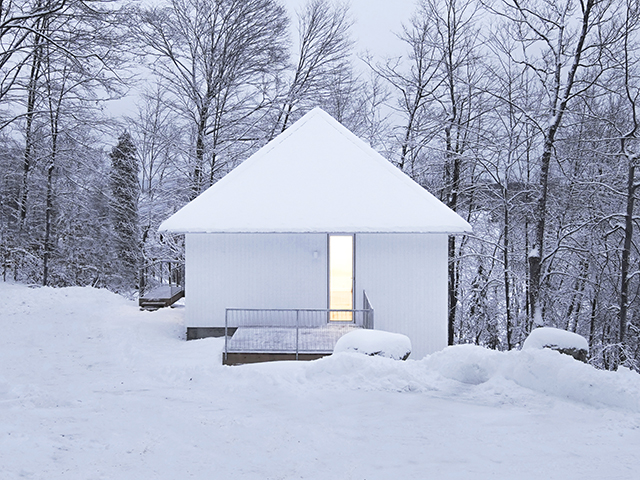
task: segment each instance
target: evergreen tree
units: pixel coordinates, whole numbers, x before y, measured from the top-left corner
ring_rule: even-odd
[[[111,161],[110,181],[112,194],[111,203],[111,218],[114,237],[113,246],[115,257],[113,266],[116,280],[114,287],[125,291],[136,287],[137,275],[140,264],[141,254],[138,214],[138,202],[140,191],[138,177],[139,167],[136,155],[136,148],[129,133],[125,130],[118,140],[118,144],[113,149],[110,155]]]

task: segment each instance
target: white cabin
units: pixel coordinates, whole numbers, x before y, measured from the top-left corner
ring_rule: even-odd
[[[188,339],[224,335],[226,309],[358,309],[363,307],[364,291],[375,312],[375,328],[407,335],[412,341],[414,360],[444,348],[447,343],[447,251],[448,235],[471,232],[469,224],[326,113],[316,108],[163,223],[159,230],[186,234],[186,318]]]

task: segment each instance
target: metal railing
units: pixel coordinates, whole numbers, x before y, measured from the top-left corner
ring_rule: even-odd
[[[155,288],[162,285],[170,285],[180,287],[184,287],[184,263],[178,260],[164,259],[156,260],[144,265],[140,270],[139,284],[140,286],[139,294],[141,297]]]
[[[356,328],[373,328],[373,309],[253,309],[227,308],[225,314],[225,361],[228,353],[282,353],[295,354],[296,360],[301,353],[308,354],[331,353],[338,339],[343,335]],[[331,320],[332,315],[341,314],[350,320]],[[234,331],[233,336],[229,335],[230,330]]]
[[[374,310],[371,304],[365,291],[363,291],[363,310],[364,314],[363,323],[363,328],[368,329],[374,329]]]

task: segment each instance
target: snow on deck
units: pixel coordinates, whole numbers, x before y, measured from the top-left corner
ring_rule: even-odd
[[[154,309],[173,305],[177,301],[184,296],[184,287],[173,285],[160,285],[153,288],[148,292],[140,297],[138,302],[141,307]]]
[[[141,297],[147,300],[169,299],[184,290],[184,288],[179,286],[171,285],[161,285],[155,287]]]

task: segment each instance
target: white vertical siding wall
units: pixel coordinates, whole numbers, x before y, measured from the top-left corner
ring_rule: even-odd
[[[356,308],[362,308],[362,292],[364,288],[374,309],[374,318],[375,328],[404,334],[411,339],[413,351],[410,358],[419,359],[426,355],[442,349],[447,346],[447,310],[448,306],[447,289],[447,235],[439,234],[356,234]]]
[[[224,327],[225,308],[326,308],[327,298],[327,236],[322,234],[186,234],[186,321],[188,327]]]

